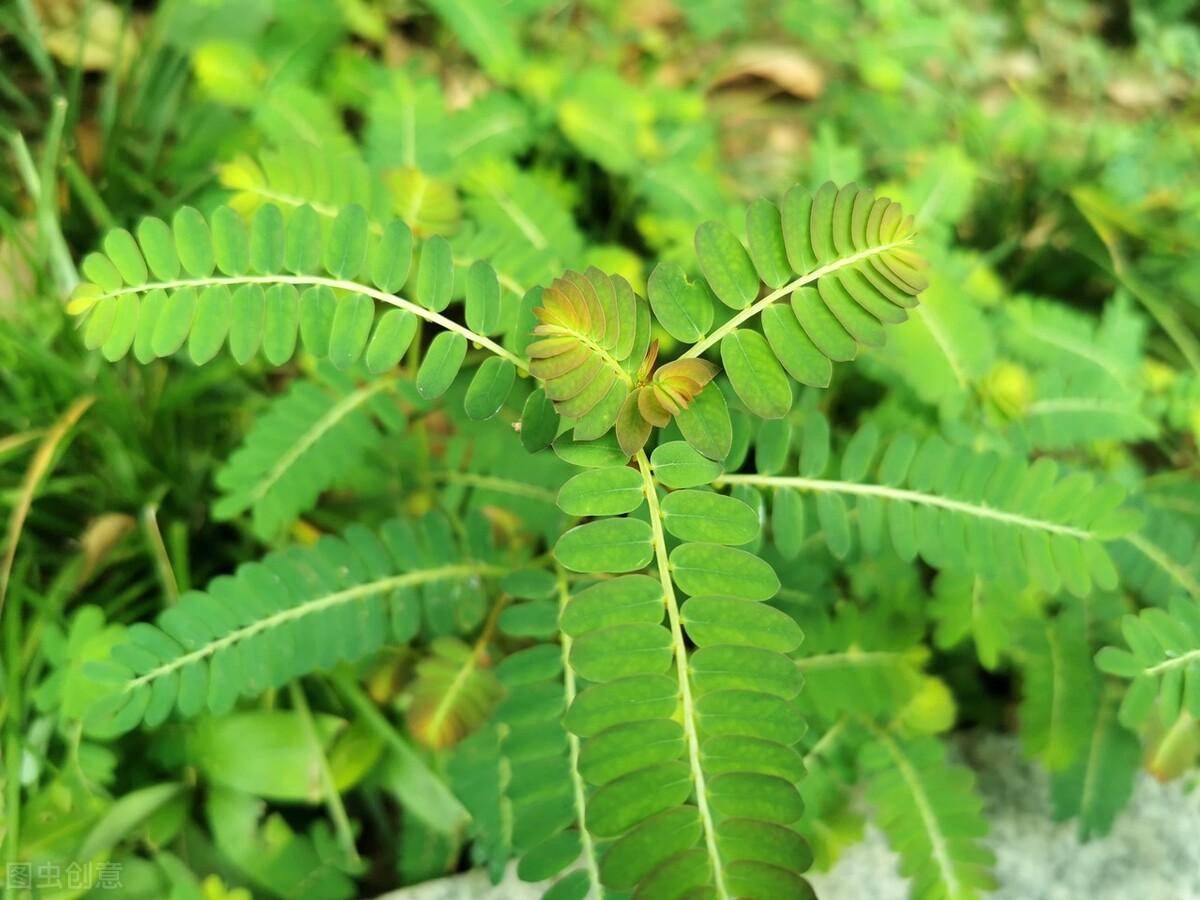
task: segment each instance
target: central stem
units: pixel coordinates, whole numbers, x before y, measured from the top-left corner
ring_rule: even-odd
[[[295,286],[322,286],[366,296],[405,310],[420,318],[461,335],[471,342],[510,362],[521,371],[527,371],[529,363],[486,336],[473,332],[467,327],[441,314],[401,297],[359,282],[316,275],[271,275],[256,275],[217,276],[178,279],[119,288],[89,298],[89,303],[97,303],[102,300],[132,293],[144,294],[156,289],[171,291],[186,287],[200,288],[217,285],[233,286],[247,284],[269,285],[288,284]]]
[[[642,477],[648,505],[654,550],[672,637],[677,676],[682,705],[682,721],[699,814],[708,854],[712,862],[716,896],[722,900],[727,900],[730,896],[726,887],[716,839],[715,825],[707,796],[706,782],[700,759],[699,739],[695,719],[695,712],[690,683],[688,658],[680,618],[678,604],[671,577],[659,503],[649,461],[644,451],[639,450],[636,459]]]
[[[721,475],[712,482],[715,487],[743,484],[759,487],[788,487],[808,491],[879,497],[885,500],[929,506],[1009,525],[1063,535],[1081,540],[1093,539],[1092,531],[1007,511],[983,504],[957,500],[913,490],[866,483],[820,479],[797,476],[775,476],[751,474]]]
[[[603,897],[595,849],[592,837],[586,826],[586,787],[579,769],[581,746],[579,737],[568,729],[564,729],[568,739],[570,767],[573,795],[583,856],[590,884],[587,900]],[[575,675],[570,662],[572,638],[562,631],[560,636],[564,683],[565,708],[569,709],[573,703],[577,694]],[[560,568],[557,572],[556,584],[559,596],[559,612],[560,618],[570,598],[566,573]]]

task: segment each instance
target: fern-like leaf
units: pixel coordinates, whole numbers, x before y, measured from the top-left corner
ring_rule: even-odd
[[[910,896],[915,900],[976,900],[997,886],[990,870],[995,859],[980,841],[987,831],[971,770],[948,762],[944,748],[938,740],[927,737],[905,740],[883,730],[874,730],[874,740],[866,744],[860,756],[861,767],[869,779],[866,797],[875,809],[876,820],[901,859],[901,872],[911,879]]]
[[[1031,365],[1032,371],[1022,378],[1027,399],[1013,408],[1012,437],[1034,448],[1060,449],[1101,440],[1132,440],[1155,436],[1160,428],[1146,407],[1141,375],[1145,322],[1131,307],[1129,297],[1120,294],[1107,305],[1098,324],[1093,317],[1059,304],[1020,298],[1004,308],[1009,325],[1003,333],[1010,353]]]
[[[333,219],[341,209],[352,204],[361,205],[373,221],[386,221],[389,211],[389,198],[374,174],[356,150],[340,153],[330,153],[307,144],[291,142],[259,151],[256,157],[240,156],[218,168],[220,184],[236,192],[229,204],[248,219],[265,203],[272,203],[287,211],[308,204],[323,217]]]
[[[812,849],[814,866],[821,872],[831,868],[846,848],[862,839],[865,820],[857,802],[849,779],[855,771],[853,760],[857,755],[857,745],[852,746],[847,737],[860,732],[851,727],[849,718],[842,718],[823,731],[811,731],[805,737],[804,745],[807,751],[804,756],[805,777],[801,788],[805,803],[805,813],[797,828],[805,837]]]
[[[996,353],[994,328],[970,286],[981,281],[976,272],[982,265],[977,258],[964,253],[937,253],[930,261],[939,276],[921,296],[921,304],[910,311],[910,318],[889,331],[887,343],[864,358],[864,370],[889,385],[899,381],[909,386],[921,400],[946,412],[960,408],[992,368]]]
[[[1063,588],[1082,597],[1095,585],[1108,590],[1117,585],[1117,572],[1102,544],[1134,528],[1139,517],[1122,503],[1125,491],[1112,481],[1098,485],[1090,475],[1077,472],[1061,478],[1056,462],[1043,458],[1030,465],[1021,459],[953,447],[936,435],[921,441],[903,432],[882,448],[877,428],[869,423],[849,439],[840,464],[840,479],[821,478],[830,466],[829,425],[818,413],[808,413],[803,424],[798,476],[737,474],[720,476],[715,485],[747,485],[776,489],[775,502],[788,490],[812,494],[815,516],[807,517],[819,523],[830,550],[839,558],[849,554],[852,539],[846,498],[853,498],[864,552],[875,554],[887,543],[906,561],[919,555],[934,568],[967,568],[984,576],[1009,577],[1021,573],[1053,594]]]
[[[114,361],[131,351],[141,362],[172,355],[184,347],[195,364],[209,362],[226,344],[236,361],[244,364],[260,352],[269,363],[280,366],[293,356],[299,342],[308,353],[343,370],[361,360],[375,374],[393,369],[410,344],[418,318],[445,330],[432,341],[417,378],[418,388],[427,399],[446,391],[462,364],[468,340],[500,357],[498,365],[478,370],[489,402],[493,393],[504,394],[487,414],[494,414],[503,402],[521,359],[491,339],[441,314],[452,297],[455,266],[448,242],[437,235],[421,244],[414,288],[416,303],[394,294],[409,280],[413,238],[406,224],[394,220],[373,233],[363,208],[353,203],[340,210],[323,238],[320,216],[307,204],[294,210],[286,221],[277,206],[267,203],[258,209],[248,230],[231,207],[218,207],[208,219],[188,206],[177,212],[170,227],[159,219],[143,219],[136,239],[125,229],[114,229],[104,240],[104,253],[90,253],[82,267],[87,280],[78,287],[70,308],[75,315],[85,315],[84,343]],[[498,291],[468,298],[468,306],[501,303]],[[486,290],[487,278],[468,280],[468,293]],[[376,302],[395,307],[377,315]],[[498,321],[498,311],[486,318]]]
[[[469,736],[455,747],[446,764],[449,787],[471,816],[466,829],[473,843],[473,861],[478,865],[485,864],[493,883],[500,883],[512,853],[512,836],[513,828],[511,804],[506,795],[506,788],[511,778],[511,767],[500,750],[500,729],[487,727]]]
[[[156,624],[138,623],[129,628],[125,640],[113,648],[109,659],[90,666],[90,676],[111,689],[89,714],[90,726],[107,733],[123,733],[144,722],[149,728],[161,724],[176,709],[186,718],[206,709],[217,715],[230,710],[240,697],[251,697],[313,671],[370,654],[388,640],[403,642],[415,636],[422,618],[421,586],[467,585],[478,591],[481,577],[498,571],[485,563],[472,561],[459,551],[446,523],[392,520],[376,534],[362,526],[353,526],[341,537],[324,536],[311,548],[278,551],[212,581],[205,591],[190,591],[159,615]]]
[[[513,79],[521,69],[523,56],[517,29],[521,7],[495,7],[481,0],[431,0],[429,5],[454,33],[484,71],[501,83]]]
[[[798,186],[787,193],[780,208],[762,198],[746,209],[747,248],[726,225],[712,221],[699,226],[695,240],[697,263],[713,295],[737,314],[690,348],[684,356],[693,357],[719,343],[723,365],[739,398],[759,417],[782,418],[791,409],[792,391],[787,375],[804,384],[827,386],[833,361],[853,359],[862,346],[878,346],[884,341],[884,325],[903,322],[927,283],[924,262],[910,247],[914,235],[911,217],[906,218],[898,204],[852,184],[839,188],[827,182],[812,196]],[[650,276],[650,301],[660,321],[682,339],[695,340],[699,324],[711,321],[707,293],[688,286],[680,273],[669,271]],[[742,326],[761,313],[763,334]]]
[[[214,481],[224,494],[212,507],[215,519],[230,519],[250,508],[255,533],[268,540],[276,537],[315,504],[320,493],[330,487],[379,443],[380,433],[370,412],[393,385],[383,378],[359,387],[339,373],[327,371],[321,380],[296,380],[254,423],[243,442],[217,473]],[[385,421],[389,411],[384,405]]]
[[[473,195],[469,211],[476,227],[461,228],[462,208],[454,184],[410,163],[376,174],[354,149],[332,155],[293,141],[261,152],[257,158],[243,156],[219,168],[222,185],[236,192],[229,204],[249,219],[263,203],[275,204],[286,213],[307,205],[323,219],[332,222],[347,205],[358,204],[368,211],[370,233],[378,239],[393,216],[406,224],[417,236],[454,235],[454,265],[457,272],[483,260],[490,260],[504,289],[522,296],[527,286],[549,280],[563,265],[562,258],[574,259],[582,250],[582,241],[568,212],[514,168],[492,159],[476,163],[481,176],[467,178],[486,196]],[[495,94],[454,117],[454,129],[465,128],[446,149],[460,162],[485,152],[494,127],[521,120],[522,111],[510,97]],[[527,232],[531,222],[539,222],[547,234]],[[531,251],[529,244],[541,236],[540,249]],[[512,324],[511,316],[505,319],[506,328]]]
[[[1138,531],[1126,535],[1123,542],[1114,548],[1114,557],[1123,581],[1149,600],[1171,596],[1181,591],[1200,602],[1200,540],[1197,535],[1193,510],[1187,508],[1181,514],[1147,505],[1145,523]]]
[[[561,643],[536,643],[510,655],[496,669],[506,695],[497,708],[489,732],[482,733],[452,759],[450,770],[455,788],[467,807],[482,813],[479,829],[495,881],[512,851],[519,855],[518,876],[527,881],[557,880],[547,895],[557,897],[601,897],[596,843],[584,825],[587,786],[580,769],[580,740],[563,727],[561,715],[577,694],[575,674],[565,663],[571,652],[571,638],[563,634]],[[558,580],[559,605],[554,604],[542,589],[542,579],[537,578],[537,590],[522,593],[528,600],[508,608],[500,618],[500,629],[515,638],[545,638],[556,634],[559,613],[569,595],[564,577]],[[549,592],[556,588],[553,579],[547,579]]]
[[[396,215],[408,225],[417,235],[426,236],[433,234],[451,235],[459,228],[461,211],[458,193],[451,182],[429,176],[416,167],[402,167],[386,174],[384,181],[392,197],[392,207]]]
[[[597,839],[612,841],[601,857],[600,876],[607,888],[650,895],[686,886],[720,898],[748,896],[811,897],[811,889],[801,876],[811,854],[793,827],[804,807],[796,787],[803,765],[794,745],[804,730],[795,702],[801,679],[788,654],[801,643],[800,629],[788,616],[764,603],[780,586],[768,563],[734,546],[752,538],[758,527],[753,511],[739,501],[706,492],[679,489],[660,499],[649,461],[639,451],[640,490],[617,466],[586,471],[565,487],[559,503],[581,514],[608,515],[647,508],[649,522],[630,516],[597,519],[563,534],[554,553],[564,567],[586,573],[629,573],[578,592],[563,610],[562,629],[573,640],[569,665],[588,683],[570,706],[564,723],[582,742],[581,773],[595,788],[587,799],[587,827]],[[667,532],[683,541],[668,554]],[[653,563],[657,578],[640,572]],[[689,653],[684,634],[697,649]]]
[[[1140,769],[1142,751],[1139,739],[1116,720],[1115,703],[1105,700],[1096,709],[1087,743],[1078,760],[1067,769],[1053,774],[1051,780],[1051,796],[1054,818],[1060,821],[1074,817],[1079,818],[1078,833],[1081,841],[1104,836],[1109,832],[1118,813],[1128,802],[1132,794],[1136,774]]]
[[[248,219],[264,203],[273,203],[287,211],[308,204],[322,217],[332,219],[345,207],[355,203],[367,210],[375,232],[381,233],[378,223],[387,223],[393,215],[403,221],[418,235],[451,234],[457,229],[461,215],[458,195],[452,183],[427,174],[414,166],[403,166],[387,172],[380,178],[355,151],[332,154],[302,143],[290,143],[260,151],[257,158],[244,155],[220,167],[218,175],[222,185],[236,192],[229,204]]]
[[[1021,736],[1025,751],[1053,772],[1061,771],[1077,762],[1088,746],[1099,700],[1099,679],[1090,659],[1090,648],[1082,616],[1069,611],[1048,622],[1029,622],[1020,640],[1018,656],[1024,680],[1020,710]]]
[[[542,180],[506,161],[493,158],[483,160],[469,168],[463,180],[465,210],[474,227],[456,236],[454,243],[456,254],[466,259],[486,259],[497,269],[505,286],[519,293],[534,285],[547,284],[565,269],[580,265],[583,256],[584,240],[570,209]]]
[[[440,500],[447,512],[458,516],[469,510],[485,516],[502,509],[505,519],[515,521],[529,533],[541,535],[547,543],[552,543],[568,522],[555,504],[555,489],[570,475],[571,467],[552,453],[516,453],[510,424],[497,418],[485,423],[473,424],[448,437],[442,457],[433,461],[440,465],[429,477],[445,484],[440,493]],[[526,437],[530,420],[527,414],[522,424],[522,438]]]
[[[939,574],[934,583],[934,593],[931,613],[936,623],[935,641],[939,648],[946,649],[956,646],[969,635],[973,642],[978,660],[985,669],[994,670],[999,665],[1001,656],[1011,646],[1013,626],[1019,614],[1013,603],[1014,588],[1010,580],[992,581],[968,572],[946,571]]]
[[[445,142],[453,132],[445,107],[445,101],[436,78],[417,76],[405,69],[399,68],[390,72],[387,83],[372,93],[366,110],[368,119],[364,136],[367,160],[372,166],[384,170],[406,166],[415,167],[431,175],[442,176],[453,164]]]
[[[1088,373],[1088,382],[1096,382],[1136,394],[1138,371],[1142,362],[1145,320],[1135,313],[1127,296],[1118,294],[1106,307],[1098,324],[1092,316],[1062,304],[1021,296],[1004,306],[1006,328],[1002,331],[1007,349],[1021,359],[1044,369]]]
[[[586,273],[568,272],[541,293],[541,305],[534,311],[539,323],[534,327],[535,340],[527,346],[531,373],[543,382],[546,394],[562,417],[575,421],[576,440],[592,440],[610,431],[633,384],[633,376],[646,353],[650,343],[650,316],[648,307],[634,293],[625,280],[590,268]]]
[[[911,628],[898,626],[894,615],[881,608],[862,608],[847,603],[833,610],[811,606],[787,609],[805,633],[804,643],[792,656],[804,680],[804,690],[799,699],[801,708],[815,722],[853,721],[857,717],[891,722],[917,696],[930,677],[924,670],[931,654]]]
[[[1087,370],[1066,371],[1056,368],[1042,373],[1033,386],[1034,397],[1013,425],[1013,435],[1016,440],[1033,448],[1056,450],[1102,441],[1134,442],[1158,437],[1159,429],[1157,422],[1143,411],[1140,394],[1135,390],[1113,386],[1106,380]]]
[[[410,732],[423,744],[434,749],[442,749],[454,745],[483,725],[501,695],[501,687],[493,672],[482,664],[485,652],[483,645],[470,646],[456,638],[444,635],[433,643],[430,654],[417,665],[417,677],[412,687],[412,700],[406,714]]]
[[[1200,602],[1176,597],[1166,610],[1159,608],[1144,609],[1138,616],[1126,615],[1122,622],[1122,631],[1129,649],[1105,647],[1094,658],[1101,671],[1132,680],[1118,713],[1121,723],[1130,728],[1138,728],[1146,722],[1157,699],[1161,721],[1166,725],[1174,724],[1183,708],[1194,717],[1200,717]]]
[[[889,712],[895,713],[919,691],[923,678],[922,667],[928,652],[919,647],[902,650],[870,650],[851,647],[847,649],[801,656],[796,661],[797,668],[805,679],[804,705],[832,722],[839,714],[852,713],[874,716]]]

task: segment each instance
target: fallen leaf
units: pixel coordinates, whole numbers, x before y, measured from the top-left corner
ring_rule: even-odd
[[[801,99],[812,99],[820,95],[824,86],[824,75],[816,64],[796,48],[765,45],[751,45],[739,49],[714,79],[712,86],[718,88],[749,78],[767,81],[775,85],[778,89]]]

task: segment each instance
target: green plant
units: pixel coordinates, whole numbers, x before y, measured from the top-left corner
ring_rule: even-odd
[[[879,451],[878,429],[869,425],[848,440],[838,481],[819,479],[830,457],[829,426],[815,411],[805,414],[799,476],[720,473],[734,435],[727,400],[704,351],[717,346],[733,397],[764,422],[785,420],[793,406],[792,380],[826,386],[831,365],[883,340],[883,324],[903,322],[926,282],[911,227],[897,204],[854,186],[823,185],[814,196],[795,187],[778,207],[763,199],[746,211],[747,250],[729,228],[712,221],[696,231],[696,253],[704,281],[690,282],[677,264],[659,267],[648,278],[649,304],[621,278],[590,268],[529,292],[505,331],[498,276],[481,260],[463,273],[463,323],[445,316],[456,283],[450,246],[437,236],[420,243],[417,271],[410,276],[411,231],[397,220],[373,228],[361,206],[345,206],[323,230],[311,207],[258,206],[248,230],[234,211],[220,206],[206,219],[184,207],[169,226],[154,218],[109,234],[85,264],[70,310],[84,316],[84,341],[114,361],[132,349],[144,361],[182,350],[201,365],[225,347],[244,365],[257,351],[278,366],[298,347],[344,371],[361,364],[374,379],[333,406],[283,397],[271,414],[308,427],[304,436],[265,423],[226,471],[254,468],[247,497],[230,499],[265,523],[288,521],[315,499],[321,454],[355,454],[345,417],[391,381],[420,324],[438,329],[416,364],[412,388],[427,401],[446,392],[466,362],[469,343],[483,350],[462,398],[469,419],[487,420],[506,406],[520,370],[538,381],[516,426],[527,450],[555,449],[582,470],[561,485],[556,502],[568,516],[589,518],[556,539],[553,562],[598,582],[570,590],[560,573],[562,633],[548,608],[542,637],[561,641],[562,657],[534,647],[505,661],[522,678],[552,678],[540,694],[519,689],[496,713],[501,736],[489,747],[516,771],[536,765],[509,748],[528,730],[565,730],[554,767],[539,773],[533,800],[512,783],[513,848],[536,879],[553,876],[583,853],[584,863],[559,889],[576,897],[601,888],[655,892],[690,884],[719,896],[800,896],[810,855],[794,826],[802,817],[800,671],[788,656],[803,640],[795,621],[768,604],[781,585],[769,563],[739,547],[759,539],[759,517],[747,503],[718,489],[734,485],[777,490],[774,540],[788,542],[801,490],[813,493],[822,532],[837,557],[850,551],[847,495],[853,497],[866,552],[879,553],[884,533],[902,560],[920,555],[936,568],[968,564],[984,575],[1025,573],[1047,590],[1115,587],[1116,572],[1101,543],[1129,527],[1120,489],[1097,490],[1084,474],[1057,480],[1055,466],[956,451],[937,439],[895,438],[883,452],[876,483],[864,481]],[[364,527],[245,567],[162,613],[156,626],[138,624],[91,675],[114,686],[92,712],[94,729],[118,732],[180,714],[227,713],[237,700],[416,635],[416,594],[449,581],[503,580],[507,570],[485,551],[456,550],[451,534],[436,542],[440,564],[413,557],[415,536],[394,522],[376,536]],[[478,728],[495,702],[495,687],[470,686],[476,651],[444,656],[446,673],[414,697],[414,733],[438,747]],[[978,824],[946,824],[970,865],[949,870],[933,834],[910,865],[954,894],[978,859]],[[943,792],[916,780],[937,766],[927,745],[912,745],[920,763],[882,732],[872,753],[895,759],[902,780],[885,792]],[[675,360],[659,364],[651,335],[656,320],[678,339],[694,338]],[[548,793],[557,778],[569,830],[556,826]],[[734,312],[716,328],[710,293]],[[271,487],[296,478],[282,512]],[[654,438],[674,422],[685,441]],[[392,293],[408,282],[416,301]]]
[[[1017,730],[1021,752],[1049,773],[1053,816],[1077,819],[1082,840],[1108,833],[1143,763],[1164,778],[1192,763],[1200,709],[1200,588],[1194,527],[1197,408],[1194,285],[1190,136],[1154,131],[1153,112],[1103,111],[1076,152],[1077,106],[1102,92],[1085,74],[1098,59],[1164,78],[1195,64],[1181,49],[1134,60],[1088,32],[1036,88],[1008,60],[1007,28],[1042,50],[1049,26],[1083,30],[1082,19],[904,3],[762,15],[750,4],[687,4],[663,23],[590,3],[568,13],[541,4],[260,4],[166,4],[112,32],[138,44],[140,63],[110,61],[101,84],[55,73],[97,51],[86,16],[67,50],[26,2],[0,16],[25,55],[31,104],[2,124],[24,191],[0,187],[0,249],[28,262],[31,302],[0,313],[0,467],[10,517],[0,568],[5,660],[5,862],[120,861],[144,894],[348,897],[476,867],[546,885],[546,897],[802,897],[873,817],[917,897],[968,900],[1002,884],[969,754],[974,732]],[[805,52],[762,47],[778,31],[799,36]],[[1127,151],[1131,117],[1155,165]],[[39,90],[58,99],[37,142]],[[80,111],[79,93],[103,99],[97,121]],[[89,128],[103,131],[103,154],[87,158]],[[811,80],[807,53],[840,78]],[[1139,18],[1141,53],[1161,24]]]
[[[800,679],[785,654],[800,644],[799,630],[780,612],[758,605],[780,587],[770,566],[735,546],[755,539],[759,525],[751,509],[737,499],[699,490],[673,490],[661,499],[654,465],[643,449],[653,430],[675,419],[700,452],[693,465],[727,455],[733,429],[720,387],[705,388],[718,370],[699,354],[718,344],[735,394],[752,412],[778,419],[790,412],[793,392],[782,365],[827,384],[829,358],[852,358],[858,343],[878,343],[882,319],[900,321],[924,282],[898,205],[851,185],[839,191],[830,183],[812,197],[795,188],[780,210],[763,200],[748,211],[749,255],[730,230],[711,222],[696,233],[699,264],[715,296],[738,313],[675,360],[656,367],[650,308],[619,276],[571,273],[524,298],[516,323],[537,319],[531,336],[513,327],[507,343],[528,352],[531,362],[483,334],[502,320],[499,278],[486,262],[474,262],[465,276],[464,325],[444,316],[455,282],[449,244],[435,236],[421,244],[412,302],[392,292],[409,280],[412,234],[401,221],[384,224],[374,239],[364,209],[351,204],[333,218],[326,237],[311,207],[301,206],[286,220],[275,205],[259,206],[248,231],[234,211],[219,206],[207,220],[188,207],[175,214],[171,228],[155,218],[106,236],[103,252],[88,256],[70,310],[85,316],[84,343],[115,361],[131,350],[144,361],[182,350],[202,365],[225,347],[243,364],[260,349],[273,365],[287,362],[297,346],[343,370],[360,362],[378,377],[397,365],[413,340],[417,320],[438,327],[412,380],[417,394],[432,400],[449,389],[466,357],[468,340],[492,354],[477,365],[463,399],[468,417],[488,419],[505,406],[519,366],[540,381],[519,424],[526,448],[538,450],[570,430],[573,454],[588,468],[562,485],[557,501],[567,514],[594,519],[561,535],[554,556],[567,570],[603,577],[654,567],[659,575],[597,584],[615,608],[641,598],[632,621],[611,613],[602,630],[578,631],[564,641],[572,675],[592,684],[571,700],[563,721],[575,745],[573,766],[600,754],[606,759],[594,792],[576,814],[595,838],[621,839],[588,872],[606,871],[608,886],[626,889],[649,877],[709,884],[718,895],[803,892],[804,842],[786,827],[800,818],[798,742],[803,726],[792,704]],[[179,713],[227,713],[239,697],[281,687],[297,675],[374,653],[386,638],[410,639],[413,610],[402,602],[422,586],[504,573],[441,542],[443,565],[423,567],[409,556],[415,540],[396,524],[376,537],[362,528],[318,542],[309,556],[275,555],[180,601],[153,625],[137,625],[93,676],[114,686],[94,712],[93,729],[117,733]],[[232,474],[254,461],[247,501],[261,523],[280,519],[273,487],[291,477],[292,519],[319,490],[320,455],[348,452],[345,416],[376,390],[372,386],[330,407],[283,398],[272,414],[308,427],[300,437],[270,425],[229,463]],[[703,283],[689,283],[677,267],[650,276],[653,306],[711,322],[714,313]],[[421,712],[422,728],[438,733],[443,711]],[[770,342],[744,324],[768,314]],[[670,737],[646,757],[647,732]],[[584,799],[583,772],[576,767],[577,802]],[[615,426],[619,448],[599,441]],[[579,593],[579,605],[596,605],[595,594]],[[439,691],[466,689],[453,677]],[[647,521],[626,515],[645,505]],[[377,314],[374,300],[395,308]],[[516,847],[544,855],[552,848]],[[669,551],[666,534],[682,542]]]

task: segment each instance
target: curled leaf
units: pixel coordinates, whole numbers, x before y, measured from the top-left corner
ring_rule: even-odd
[[[593,267],[585,273],[567,272],[542,292],[541,305],[533,311],[538,323],[534,328],[535,340],[527,347],[531,373],[543,382],[546,394],[562,417],[578,420],[596,411],[602,422],[589,421],[587,431],[598,436],[612,427],[633,381],[625,366],[639,343],[639,299],[622,277],[603,274]]]
[[[616,423],[616,436],[622,452],[628,457],[632,457],[643,448],[650,434],[652,427],[639,411],[639,399],[642,388],[627,396],[619,411]]]
[[[639,370],[638,385],[626,399],[617,417],[617,437],[623,451],[631,456],[644,446],[652,428],[666,428],[674,417],[684,413],[717,372],[716,366],[704,359],[688,358],[668,362],[652,372],[657,355],[657,344],[652,344]]]

